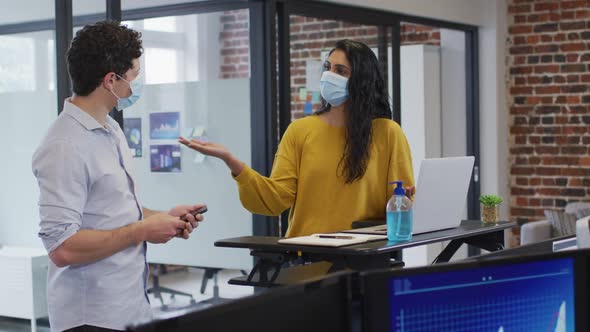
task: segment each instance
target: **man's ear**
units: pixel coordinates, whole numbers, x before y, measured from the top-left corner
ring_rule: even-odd
[[[117,78],[116,74],[114,72],[110,72],[106,74],[105,75],[102,80],[103,85],[107,90],[111,90],[113,89],[113,85]]]

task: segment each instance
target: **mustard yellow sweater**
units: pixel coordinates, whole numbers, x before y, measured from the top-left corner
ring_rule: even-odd
[[[286,236],[291,237],[350,229],[353,221],[366,219],[385,218],[385,206],[393,191],[393,185],[388,185],[389,181],[402,180],[405,187],[414,185],[410,148],[404,135],[398,124],[388,119],[373,119],[373,136],[370,148],[370,158],[364,177],[350,184],[346,184],[343,176],[339,174],[337,168],[343,152],[345,141],[345,128],[332,127],[317,116],[311,116],[294,121],[287,129],[278,147],[270,177],[264,177],[247,166],[235,179],[238,183],[240,199],[244,207],[253,213],[276,216],[290,207],[289,224]]]

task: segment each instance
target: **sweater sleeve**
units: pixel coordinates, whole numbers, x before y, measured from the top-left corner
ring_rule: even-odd
[[[251,168],[246,166],[240,174],[234,178],[238,184],[240,200],[243,206],[252,213],[275,216],[280,214],[285,210],[293,205],[296,197],[299,159],[299,153],[296,142],[297,132],[291,124],[286,131],[279,145],[273,164],[272,171],[270,177],[263,176]]]
[[[396,123],[391,133],[392,145],[389,167],[388,174],[388,182],[397,181],[404,181],[403,187],[408,187],[415,186],[413,171],[411,151],[405,135],[400,127]],[[394,186],[388,184],[386,199],[389,199],[393,193]]]

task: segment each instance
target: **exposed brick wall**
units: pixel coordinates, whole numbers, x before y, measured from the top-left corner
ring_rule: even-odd
[[[378,29],[374,26],[364,26],[336,21],[330,21],[307,17],[297,16],[291,16],[290,20],[291,58],[291,108],[293,118],[298,118],[304,115],[305,100],[300,99],[299,90],[306,86],[306,60],[319,60],[322,51],[329,50],[335,45],[336,41],[347,38],[362,42],[371,47],[377,48]],[[222,59],[222,67],[220,73],[220,78],[238,78],[249,77],[249,55],[248,10],[226,11],[221,18],[222,30],[220,36],[222,43],[221,55]],[[401,24],[401,45],[422,44],[440,45],[440,31],[435,28],[411,24]],[[313,104],[312,109],[317,110],[320,104]]]
[[[561,209],[568,201],[590,200],[590,131],[588,127],[590,120],[590,0],[571,1],[510,0],[508,8],[509,35],[507,41],[507,56],[509,97],[510,145],[510,218],[543,219],[543,209]]]
[[[401,40],[401,45],[425,44],[432,45],[436,45],[440,46],[440,29],[431,27],[420,25],[405,23],[400,24]]]
[[[237,78],[247,78],[250,76],[249,39],[249,9],[243,9],[241,10],[227,11],[220,17],[221,30],[219,38],[221,43],[221,63],[220,78],[224,79]]]

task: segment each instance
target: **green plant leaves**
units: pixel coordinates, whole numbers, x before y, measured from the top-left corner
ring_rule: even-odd
[[[481,195],[479,199],[480,203],[484,205],[489,206],[498,205],[502,203],[503,199],[499,196],[492,194],[488,194],[486,195]]]

